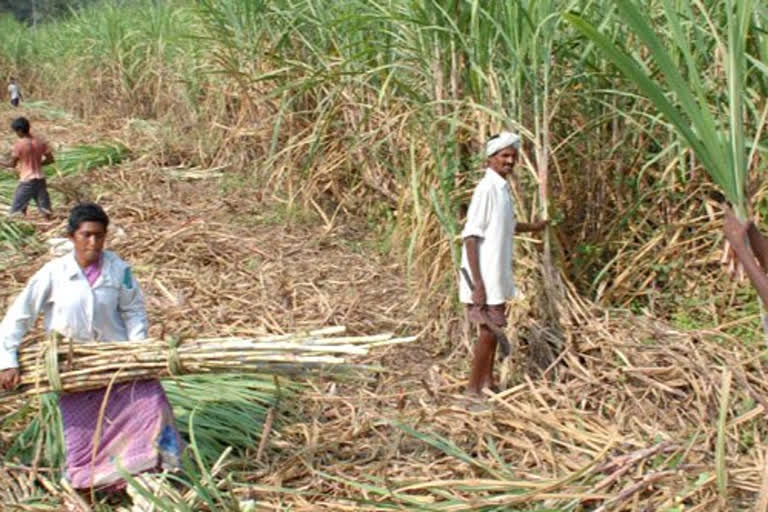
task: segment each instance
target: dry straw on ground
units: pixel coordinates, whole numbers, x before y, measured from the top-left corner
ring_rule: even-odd
[[[450,358],[404,376],[380,380],[375,388],[358,391],[351,389],[329,397],[326,389],[313,395],[312,421],[286,429],[282,448],[289,453],[296,444],[307,447],[283,459],[279,457],[253,481],[306,490],[310,496],[296,500],[299,511],[318,506],[333,508],[353,497],[366,502],[348,508],[377,509],[376,502],[394,503],[408,509],[422,504],[426,510],[510,510],[514,505],[525,511],[534,505],[561,510],[682,510],[742,510],[766,495],[764,427],[767,388],[764,365],[756,351],[736,350],[732,340],[713,338],[711,333],[684,333],[623,314],[607,314],[581,326],[572,326],[561,360],[546,375],[518,374],[508,389],[489,398],[493,409],[481,414],[469,414],[457,393],[461,387],[461,362]],[[281,499],[276,493],[262,503],[277,506]],[[725,482],[726,496],[718,492],[718,478]],[[724,402],[720,396],[730,382],[730,393]],[[260,495],[243,488],[243,494]]]

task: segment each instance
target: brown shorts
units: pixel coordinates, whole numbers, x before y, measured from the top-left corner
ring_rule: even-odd
[[[482,310],[485,310],[487,318],[495,325],[499,327],[504,327],[507,325],[506,310],[506,304],[492,305],[479,306],[472,304],[468,304],[467,309],[470,321],[477,323],[485,323],[485,321],[480,314]]]

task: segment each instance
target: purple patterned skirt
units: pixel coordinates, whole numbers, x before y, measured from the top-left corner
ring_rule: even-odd
[[[160,382],[156,380],[143,380],[114,385],[110,393],[100,426],[97,424],[107,388],[76,393],[61,394],[59,401],[66,444],[66,475],[73,488],[82,489],[107,487],[116,488],[123,487],[125,483],[120,474],[120,470],[132,474],[163,469],[175,469],[179,467],[183,443],[175,426],[171,408]],[[97,448],[94,452],[94,444],[97,440]]]

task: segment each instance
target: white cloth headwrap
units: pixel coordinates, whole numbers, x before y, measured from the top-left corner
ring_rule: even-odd
[[[487,142],[486,151],[486,156],[489,157],[502,150],[511,146],[518,150],[520,146],[520,137],[516,134],[505,131],[500,133],[497,137],[493,138]]]

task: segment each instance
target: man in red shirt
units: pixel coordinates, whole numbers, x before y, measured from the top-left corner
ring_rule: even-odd
[[[42,167],[54,162],[54,158],[50,148],[44,140],[31,134],[29,121],[23,117],[19,117],[12,122],[11,127],[16,133],[19,138],[13,146],[8,166],[16,168],[19,176],[19,183],[15,192],[10,211],[10,215],[19,214],[26,215],[26,208],[33,198],[38,208],[47,220],[51,219],[51,203],[44,174],[42,172]]]

